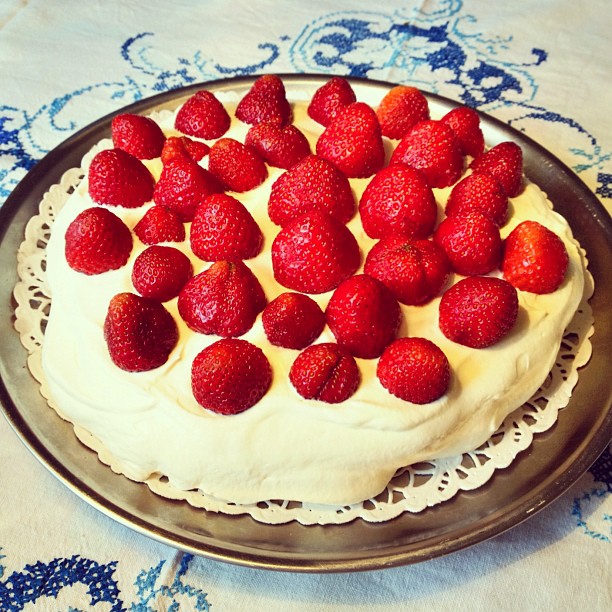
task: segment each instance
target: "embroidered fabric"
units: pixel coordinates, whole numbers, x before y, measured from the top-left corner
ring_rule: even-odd
[[[554,425],[560,410],[566,407],[578,379],[579,368],[587,363],[591,354],[590,336],[593,332],[593,315],[588,301],[593,291],[593,278],[586,273],[583,299],[563,338],[555,364],[547,380],[530,400],[508,416],[495,434],[482,447],[463,455],[412,465],[399,470],[380,495],[357,504],[339,507],[298,503],[288,500],[271,500],[254,504],[237,504],[218,499],[199,491],[182,491],[172,486],[164,477],[151,478],[145,482],[152,491],[166,498],[185,501],[195,507],[232,515],[248,514],[256,520],[268,524],[280,524],[295,521],[305,525],[324,524],[343,524],[359,518],[369,522],[389,521],[404,512],[417,513],[451,499],[460,492],[476,489],[487,483],[497,470],[508,467],[522,451],[529,447],[535,435],[546,431]],[[28,367],[41,388],[42,395],[48,399],[41,363],[41,351],[44,340],[44,333],[51,302],[46,290],[45,271],[45,249],[57,214],[83,176],[83,170],[74,168],[64,174],[59,184],[52,186],[41,202],[38,214],[32,217],[26,227],[25,238],[18,252],[18,282],[13,290],[17,305],[15,326],[28,353]],[[73,428],[81,442],[97,453],[100,460],[116,472],[121,472],[120,466],[95,437],[77,425]],[[61,416],[61,408],[49,401],[50,406]]]

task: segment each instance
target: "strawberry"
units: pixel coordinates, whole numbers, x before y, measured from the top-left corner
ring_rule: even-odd
[[[223,415],[235,415],[252,407],[267,393],[272,381],[272,370],[269,362],[262,350],[248,341],[239,339],[222,339],[213,343],[201,351],[194,360],[191,371],[191,381],[192,391],[197,402],[204,408]]]
[[[439,347],[428,339],[416,337],[404,337],[396,340],[387,347],[381,356],[377,365],[377,376],[383,387],[393,395],[403,400],[416,404],[426,404],[437,400],[447,392],[450,381],[450,367],[447,357]]]
[[[396,337],[401,321],[401,312],[399,304],[389,289],[381,282],[366,274],[360,274],[349,278],[341,283],[331,296],[325,312],[327,322],[339,345],[355,356],[367,359],[380,356],[386,346]]]
[[[179,156],[172,159],[163,167],[160,177],[155,187],[153,198],[157,205],[165,206],[176,214],[183,223],[192,221],[196,208],[208,195],[222,191],[222,187],[213,175],[194,161],[185,157]]]
[[[154,245],[148,247],[137,256],[134,262],[132,273],[132,283],[137,292],[144,297],[151,298],[163,302],[170,300],[177,296],[185,284],[193,274],[193,267],[190,260],[184,253],[173,247],[167,246]]]
[[[454,271],[463,275],[484,275],[499,267],[501,260],[502,242],[498,226],[490,218],[478,211],[471,211],[464,214],[446,218],[440,223],[435,232],[433,239],[445,252]]]
[[[478,113],[470,107],[463,106],[452,109],[441,118],[441,121],[447,124],[453,131],[458,141],[462,154],[476,157],[482,154],[484,150],[484,137],[480,124],[480,119]]]
[[[190,230],[190,241],[193,253],[198,257],[206,261],[216,261],[223,260],[234,261],[255,257],[261,250],[263,243],[263,234],[253,217],[241,202],[227,194],[213,194],[204,199],[202,203],[197,207]]]
[[[274,122],[264,122],[255,125],[250,128],[245,138],[245,145],[252,147],[266,163],[272,166],[285,169],[289,168],[310,154],[310,145],[305,135],[294,125],[281,126]]]
[[[346,176],[331,163],[315,155],[309,155],[278,177],[272,186],[268,204],[268,213],[270,218],[274,223],[283,227],[298,217],[313,210],[317,210],[329,214],[342,223],[346,223],[355,215],[355,199],[349,181]]]
[[[131,253],[133,242],[130,231],[123,221],[108,209],[99,207],[94,207],[85,210],[78,214],[68,227],[65,234],[65,256],[68,264],[73,270],[89,275],[95,275],[120,268],[126,264]]]
[[[423,93],[414,87],[403,85],[396,85],[382,99],[376,111],[380,124],[383,136],[393,139],[402,139],[410,129],[419,122],[430,119],[430,115],[428,102]]]
[[[289,223],[276,235],[271,248],[272,265],[275,278],[283,286],[296,291],[307,293],[323,293],[335,288],[345,279],[352,275],[359,266],[361,256],[357,241],[348,228],[326,213],[315,211],[311,211]]]
[[[130,372],[138,372],[152,370],[164,364],[178,343],[178,329],[175,320],[159,301],[126,292],[114,295],[109,304],[103,327],[103,331],[110,357],[114,364],[121,369]]]
[[[130,208],[138,208],[153,197],[154,179],[145,165],[137,158],[123,150],[115,148],[101,151],[93,158],[88,171],[88,186],[89,194],[95,203]]]
[[[333,121],[339,112],[347,106],[356,101],[356,95],[347,79],[335,75],[315,91],[307,108],[307,113],[313,120],[326,127]]]
[[[470,166],[473,173],[484,173],[492,175],[499,181],[508,197],[514,197],[520,194],[523,188],[522,176],[523,172],[523,162],[522,149],[516,143],[509,141],[505,141],[496,145],[473,160]]]
[[[443,294],[439,307],[439,327],[443,334],[452,341],[473,348],[484,348],[495,344],[508,334],[515,324],[518,313],[518,298],[516,289],[506,280],[494,277],[474,276],[460,280]]]
[[[194,331],[205,334],[213,334],[225,337],[235,337],[243,335],[251,328],[258,314],[262,311],[266,304],[265,294],[258,280],[249,268],[241,261],[231,262],[219,261],[214,263],[207,269],[194,276],[185,284],[178,297],[178,310],[185,323]]]
[[[377,173],[364,190],[359,205],[359,210],[364,231],[372,238],[381,238],[394,234],[418,238],[424,238],[430,235],[436,222],[438,210],[433,192],[423,174],[419,171],[402,164],[387,167]]]
[[[192,160],[197,162],[204,158],[209,153],[210,147],[206,143],[192,139],[186,136],[172,136],[167,138],[160,153],[162,164],[167,164],[173,158],[177,156],[185,156]]]
[[[554,232],[537,222],[533,221],[524,221],[511,231],[504,243],[504,253],[501,267],[505,279],[518,289],[532,293],[541,294],[554,292],[563,282],[568,266],[569,260],[566,248],[562,241]]]
[[[209,171],[217,178],[224,189],[240,193],[248,191],[260,185],[267,177],[268,172],[264,161],[254,149],[230,138],[221,138],[214,143],[209,153]]]
[[[111,123],[111,135],[114,147],[124,150],[139,159],[152,159],[160,156],[165,140],[165,136],[158,124],[151,118],[129,113],[122,113],[114,117]]]
[[[287,99],[284,84],[279,76],[266,74],[258,78],[240,101],[236,109],[236,117],[244,123],[251,125],[269,121],[273,121],[280,125],[290,124],[293,116],[291,107]]]
[[[185,227],[177,214],[164,206],[154,205],[146,211],[142,218],[136,224],[133,230],[136,235],[143,243],[148,245],[157,244],[161,242],[180,242],[184,241],[186,236]]]
[[[356,102],[343,109],[325,129],[318,139],[316,146],[316,154],[333,163],[350,178],[365,178],[371,176],[382,168],[385,160],[385,154],[381,131],[377,116],[370,106],[361,102]]]
[[[456,216],[473,210],[477,210],[489,217],[500,228],[506,221],[508,209],[508,199],[500,183],[491,174],[469,174],[457,183],[456,183],[451,192],[446,203],[445,212],[447,216]]]
[[[390,163],[395,164],[402,163],[422,171],[429,185],[434,188],[443,188],[454,184],[459,178],[463,170],[463,158],[458,140],[450,127],[445,123],[435,120],[427,120],[418,123],[401,139],[392,155]]]
[[[367,255],[364,267],[364,272],[380,281],[390,289],[398,301],[407,305],[418,305],[429,301],[438,294],[446,281],[450,272],[450,264],[442,248],[432,241],[423,239],[418,240],[397,236],[389,236],[375,244]]]
[[[312,298],[300,293],[285,292],[279,295],[266,306],[262,313],[262,321],[265,333],[270,343],[277,346],[293,349],[303,349],[319,337],[325,325],[325,316],[319,305]]]
[[[193,136],[204,139],[218,139],[230,128],[231,119],[221,102],[210,91],[200,90],[190,97],[177,112],[175,120],[175,128],[180,132],[189,136]]]
[[[294,361],[290,369],[289,378],[296,391],[303,397],[309,400],[313,399],[332,404],[341,403],[353,395],[357,389],[361,379],[359,370],[356,362],[352,355],[334,343],[321,343],[309,347],[302,351]]]

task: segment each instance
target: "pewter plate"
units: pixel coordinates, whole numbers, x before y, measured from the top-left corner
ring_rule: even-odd
[[[581,371],[579,381],[567,408],[561,411],[557,424],[548,432],[537,435],[531,447],[517,458],[509,468],[497,472],[489,483],[475,491],[459,493],[454,499],[418,514],[407,513],[382,525],[359,521],[337,526],[302,526],[296,523],[272,526],[259,523],[247,516],[235,517],[194,509],[186,503],[168,500],[151,493],[147,487],[117,475],[98,461],[97,456],[78,442],[71,427],[48,408],[26,366],[26,352],[13,328],[14,315],[13,288],[17,281],[16,254],[28,219],[37,213],[42,195],[70,168],[80,166],[81,159],[94,143],[110,134],[110,115],[83,129],[45,156],[23,179],[0,210],[0,398],[4,415],[31,452],[66,486],[91,505],[122,524],[163,543],[191,553],[226,562],[267,569],[309,572],[370,570],[421,562],[474,545],[514,527],[555,500],[588,469],[612,439],[612,351],[612,315],[612,277],[608,267],[612,252],[612,220],[600,203],[570,169],[532,140],[495,119],[484,115],[480,116],[488,145],[512,139],[523,148],[526,175],[548,193],[556,208],[569,221],[575,235],[587,252],[596,289],[591,301],[595,324],[592,359]],[[158,95],[121,109],[126,112],[147,113],[160,108],[175,108],[198,89],[247,91],[255,76],[198,84]],[[313,75],[281,75],[289,91],[309,90],[324,83],[328,77]],[[428,94],[430,102],[445,111],[457,105],[451,100]],[[388,89],[393,84],[352,79],[354,86]]]

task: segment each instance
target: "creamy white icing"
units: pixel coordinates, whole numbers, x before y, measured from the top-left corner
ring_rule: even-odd
[[[118,292],[133,290],[130,278],[132,261],[145,247],[137,240],[127,267],[92,278],[72,271],[64,259],[64,235],[67,225],[80,211],[93,205],[87,193],[87,180],[82,181],[55,220],[47,250],[47,283],[53,301],[43,344],[43,367],[49,392],[61,415],[96,436],[114,457],[114,465],[128,477],[142,482],[152,475],[165,475],[177,489],[199,489],[219,498],[242,504],[269,499],[286,499],[317,503],[346,504],[368,499],[382,490],[398,468],[419,461],[457,454],[476,448],[493,434],[507,414],[531,397],[551,370],[564,331],[582,297],[584,280],[582,256],[566,221],[553,211],[544,193],[528,181],[522,194],[511,200],[511,218],[502,229],[502,238],[523,219],[538,220],[562,237],[571,259],[565,281],[555,293],[537,296],[519,291],[520,316],[512,332],[497,345],[476,351],[448,341],[437,328],[438,298],[423,307],[403,307],[404,321],[399,334],[431,338],[446,353],[453,371],[449,392],[434,403],[418,406],[388,395],[375,376],[376,360],[358,360],[363,382],[349,401],[335,406],[302,399],[288,382],[288,371],[297,352],[272,346],[265,338],[260,318],[244,338],[261,347],[273,366],[273,385],[264,398],[248,411],[227,418],[199,407],[190,390],[190,366],[197,352],[218,338],[193,333],[181,322],[174,300],[166,304],[180,327],[180,342],[167,363],[154,371],[135,374],[119,370],[110,360],[101,331],[109,299]],[[269,188],[282,171],[270,168],[268,180],[258,189],[236,196],[247,206],[266,235],[263,254],[246,262],[259,278],[269,300],[284,290],[272,277],[269,248],[278,229],[266,216]],[[314,140],[321,128],[306,116],[304,104],[295,104],[296,124]],[[364,234],[357,216],[348,224],[366,253],[373,242]],[[112,208],[132,229],[145,210],[133,210]],[[163,111],[157,118],[167,133],[172,135],[173,113]],[[234,120],[227,136],[243,140],[247,127]],[[192,258],[196,273],[209,265],[190,254],[188,240],[178,246]],[[368,180],[352,180],[357,200]],[[237,97],[231,92],[220,96],[230,109]],[[157,178],[161,167],[158,159],[147,163]],[[436,190],[441,209],[449,190]],[[327,327],[317,342],[334,341]],[[323,307],[331,294],[313,296]],[[376,105],[377,100],[363,99],[370,91],[359,92],[358,98]],[[113,146],[108,140],[101,147]]]

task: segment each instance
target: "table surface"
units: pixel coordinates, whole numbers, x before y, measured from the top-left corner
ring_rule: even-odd
[[[569,166],[612,213],[612,119],[610,115],[612,72],[612,14],[606,1],[497,3],[455,0],[387,2],[307,2],[148,2],[146,12],[136,0],[77,2],[0,0],[0,205],[40,158],[80,128],[130,103],[173,88],[214,79],[268,72],[342,74],[409,84],[479,108],[529,135]],[[612,609],[612,448],[608,447],[599,459],[564,495],[524,523],[495,538],[456,553],[414,565],[376,571],[341,574],[302,574],[241,567],[181,552],[120,525],[75,496],[33,457],[4,419],[0,419],[0,610],[388,610],[560,609],[563,601],[595,611]]]

